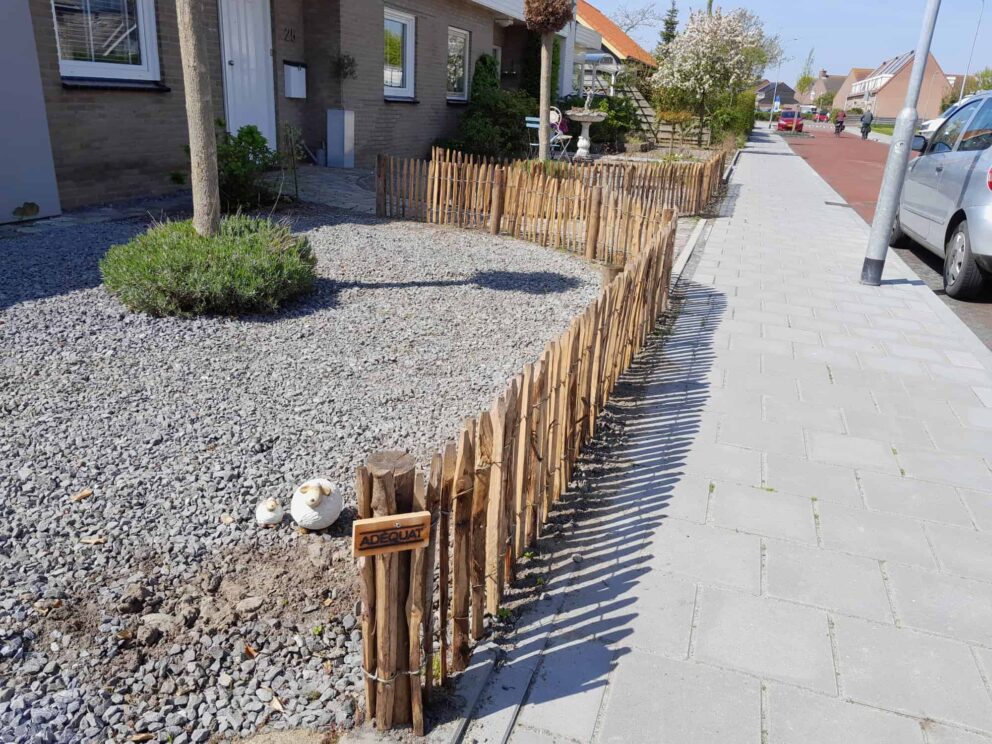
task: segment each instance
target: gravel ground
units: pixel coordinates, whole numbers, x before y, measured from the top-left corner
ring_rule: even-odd
[[[248,735],[267,722],[274,727],[351,727],[361,686],[354,569],[347,546],[353,510],[352,470],[375,448],[406,448],[426,463],[433,448],[455,434],[460,418],[484,407],[518,368],[538,353],[598,291],[598,273],[573,257],[503,237],[301,208],[291,217],[310,237],[319,259],[317,292],[275,318],[157,319],[129,314],[99,286],[97,260],[107,247],[145,228],[137,221],[85,225],[0,240],[0,513],[8,526],[0,533],[0,741],[75,741],[140,740],[203,742],[214,736]],[[252,521],[254,504],[274,496],[287,507],[294,485],[318,474],[344,485],[347,509],[326,533],[301,535],[288,520],[275,530],[259,530]]]

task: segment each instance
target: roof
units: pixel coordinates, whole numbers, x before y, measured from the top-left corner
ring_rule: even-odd
[[[643,48],[600,11],[585,0],[577,0],[577,17],[580,23],[592,29],[601,35],[603,42],[603,46],[622,60],[630,58],[642,63],[651,67],[657,67],[657,62],[653,56]]]
[[[823,82],[826,93],[836,94],[842,86],[847,76],[843,75],[827,75],[826,77],[820,78]]]
[[[885,75],[893,76],[903,69],[907,63],[911,62],[915,53],[914,51],[910,51],[884,61],[867,76],[869,78]]]
[[[776,90],[774,80],[760,87],[756,91],[756,95],[760,101],[765,102],[766,97],[769,104],[775,103],[772,99],[773,94],[777,95],[781,104],[784,105],[796,103],[795,93],[794,89],[784,82],[779,82]]]
[[[858,82],[864,79],[872,72],[872,68],[859,68],[855,67],[857,68],[852,68],[848,75],[849,77],[853,76],[855,82]]]

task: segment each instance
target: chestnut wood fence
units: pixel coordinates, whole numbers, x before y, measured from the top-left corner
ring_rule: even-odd
[[[358,517],[364,518],[427,510],[433,518],[430,545],[424,549],[360,559],[366,710],[381,731],[408,722],[419,735],[424,732],[424,705],[434,686],[467,667],[474,643],[484,636],[483,616],[498,613],[505,589],[521,556],[539,537],[553,507],[569,483],[582,446],[595,434],[598,417],[617,383],[667,307],[677,213],[637,194],[620,201],[635,214],[659,211],[659,227],[641,233],[639,246],[623,269],[535,362],[525,365],[488,409],[466,420],[458,437],[434,454],[426,477],[403,452],[376,452],[357,473]],[[439,167],[440,178],[419,178],[415,160],[398,171],[421,185],[420,197],[407,203],[407,209],[470,222],[486,214],[487,197],[471,187],[502,172],[512,185],[524,170],[476,163],[479,179],[468,178],[471,163],[451,163],[455,171]],[[523,236],[534,217],[511,200],[503,218],[514,221]],[[575,195],[580,179],[540,181],[552,193]],[[450,190],[435,201],[435,189],[450,189],[452,183],[462,183],[457,197]],[[538,236],[569,235],[545,228]],[[438,606],[438,625],[434,627],[434,604]],[[435,659],[435,637],[440,647]]]
[[[727,151],[718,151],[705,163],[616,162],[603,161],[587,164],[527,161],[496,162],[434,147],[431,160],[405,159],[382,155],[377,162],[377,215],[461,227],[487,229],[493,234],[506,234],[620,266],[657,238],[666,209],[675,209],[681,214],[698,214],[717,192],[726,161]]]

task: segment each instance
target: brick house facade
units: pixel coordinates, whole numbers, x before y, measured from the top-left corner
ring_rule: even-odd
[[[452,134],[465,107],[471,73],[479,56],[498,52],[505,39],[521,36],[524,0],[204,0],[212,63],[210,70],[215,117],[226,119],[233,130],[240,123],[256,123],[243,104],[232,114],[232,95],[255,97],[260,127],[276,148],[285,124],[298,128],[311,151],[317,152],[328,139],[328,110],[353,111],[355,166],[370,168],[379,152],[403,156],[425,156],[434,141]],[[178,187],[174,175],[189,170],[184,147],[188,140],[175,5],[174,0],[10,0],[28,4],[40,71],[56,180],[62,208],[165,193]],[[250,74],[258,78],[249,88],[231,83],[240,36],[255,32],[255,41]],[[93,59],[131,47],[139,34],[145,34],[133,58],[141,64],[94,64]],[[464,74],[454,95],[449,89],[450,45],[457,49],[455,69],[463,59]],[[305,86],[299,90],[287,90],[286,64],[305,73]],[[113,24],[106,23],[87,7],[111,8]],[[341,76],[342,60],[353,59],[352,74]],[[117,79],[116,70],[139,71],[129,79]],[[254,12],[249,27],[234,26]],[[272,49],[258,52],[264,38]],[[392,66],[383,57],[394,54]]]

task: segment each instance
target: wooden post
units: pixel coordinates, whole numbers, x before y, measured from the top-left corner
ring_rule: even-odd
[[[454,516],[454,528],[452,614],[453,625],[452,642],[452,671],[463,671],[467,668],[470,655],[469,632],[471,527],[474,487],[474,457],[475,419],[468,419],[458,443],[455,472],[452,484],[452,497]]]
[[[395,724],[410,723],[412,718],[409,684],[406,679],[410,670],[408,648],[409,640],[407,606],[410,588],[410,553],[403,552],[378,555],[375,559],[376,602],[377,682],[375,719],[377,728],[388,731]],[[414,502],[414,484],[415,462],[409,454],[396,451],[376,452],[368,458],[367,466],[372,482],[371,504],[373,516],[385,516],[412,511]]]
[[[446,683],[448,674],[448,624],[450,569],[450,534],[451,512],[452,484],[454,477],[456,458],[456,445],[450,441],[445,447],[442,458],[442,477],[441,510],[439,533],[439,597],[440,669],[439,682],[442,686]]]
[[[407,604],[408,628],[408,649],[409,691],[411,706],[411,714],[414,733],[420,736],[424,736],[424,724],[421,667],[421,644],[420,633],[424,615],[423,571],[425,560],[425,549],[421,548],[412,552],[410,570],[410,583]],[[417,512],[426,510],[426,487],[422,473],[416,471],[415,476],[411,511]]]
[[[441,453],[435,453],[432,458],[427,491],[427,510],[431,512],[432,517],[431,536],[424,567],[424,606],[425,610],[424,639],[426,673],[425,678],[425,695],[428,700],[433,687],[434,629],[433,597],[434,593],[434,570],[440,513],[443,467]]]
[[[486,611],[493,616],[497,613],[502,595],[502,569],[501,562],[502,556],[500,540],[501,524],[503,520],[502,487],[506,465],[503,461],[505,426],[507,411],[506,397],[501,396],[494,404],[490,413],[493,432],[492,450],[493,460],[491,469],[486,521],[486,564],[485,573],[486,595]]]
[[[504,203],[505,177],[505,169],[498,166],[495,170],[494,184],[491,203],[491,211],[490,234],[495,235],[500,233]]]
[[[472,553],[470,578],[471,588],[471,633],[474,640],[480,640],[484,633],[483,617],[485,609],[486,529],[487,506],[490,486],[490,472],[492,465],[493,430],[489,411],[483,411],[478,418],[475,446],[475,465],[471,522]]]
[[[385,161],[386,156],[380,153],[376,159],[376,217],[386,217],[386,212],[385,207],[386,201],[385,190],[386,184]]]
[[[374,719],[376,708],[376,682],[374,678],[377,668],[376,650],[375,601],[376,597],[375,582],[375,559],[371,557],[358,558],[361,581],[362,612],[361,613],[364,683],[366,702],[366,710],[369,717]],[[359,520],[373,517],[371,504],[372,494],[372,482],[366,467],[359,467],[356,473],[357,512]]]

